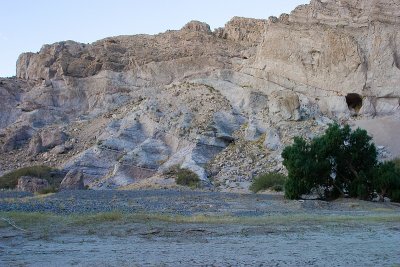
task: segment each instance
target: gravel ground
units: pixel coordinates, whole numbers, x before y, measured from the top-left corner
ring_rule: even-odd
[[[260,194],[244,194],[213,192],[207,192],[187,190],[167,190],[99,191],[86,190],[84,191],[64,191],[52,195],[35,197],[25,193],[0,192],[0,211],[49,212],[59,214],[92,213],[118,211],[132,213],[143,213],[147,212],[185,215],[206,214],[242,216],[254,216],[276,214],[288,214],[305,213],[354,215],[356,213],[362,214],[375,208],[380,209],[399,210],[399,207],[389,203],[374,203],[347,199],[331,202],[311,200],[305,201],[286,201],[282,195]]]

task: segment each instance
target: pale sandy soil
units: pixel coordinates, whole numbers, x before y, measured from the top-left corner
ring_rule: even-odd
[[[399,244],[400,240],[400,228],[398,223],[385,223],[381,224],[357,223],[294,224],[261,226],[253,225],[240,225],[178,224],[150,222],[146,223],[135,223],[122,225],[108,224],[95,229],[91,228],[75,229],[59,234],[38,234],[24,235],[13,229],[0,230],[0,266],[7,266],[200,266],[361,266],[398,266],[400,262]]]

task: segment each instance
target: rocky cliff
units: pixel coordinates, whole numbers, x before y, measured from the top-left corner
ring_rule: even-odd
[[[246,188],[253,177],[262,172],[283,171],[280,155],[282,149],[296,134],[311,138],[325,129],[327,124],[334,120],[351,123],[361,118],[369,120],[386,116],[398,121],[400,92],[400,35],[400,3],[393,0],[360,0],[356,1],[314,0],[309,4],[297,7],[292,13],[260,20],[235,17],[222,28],[212,31],[206,23],[191,21],[180,30],[154,35],[121,36],[104,39],[91,44],[84,44],[68,41],[43,46],[39,53],[24,53],[17,60],[17,78],[0,80],[0,140],[1,144],[0,167],[3,172],[25,165],[46,164],[60,167],[67,171],[82,171],[85,184],[93,188],[107,188],[164,179],[163,172],[174,165],[180,165],[196,172],[205,183],[224,190],[228,188]]]

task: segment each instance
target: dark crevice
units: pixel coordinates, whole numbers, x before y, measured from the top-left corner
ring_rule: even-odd
[[[346,102],[348,106],[350,111],[354,112],[357,114],[360,110],[362,107],[363,102],[362,98],[359,94],[353,93],[351,93],[346,96]]]

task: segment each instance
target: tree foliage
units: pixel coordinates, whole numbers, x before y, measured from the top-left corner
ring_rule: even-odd
[[[388,197],[395,201],[400,201],[400,169],[396,167],[395,162],[385,162],[380,164],[375,168],[374,173],[373,185],[377,192],[383,197]]]
[[[341,127],[337,124],[331,124],[323,136],[315,138],[310,142],[306,142],[303,138],[295,137],[293,145],[285,148],[282,154],[284,166],[288,169],[288,179],[285,185],[285,194],[287,198],[294,199],[298,198],[303,194],[308,194],[312,192],[318,193],[321,198],[329,199],[333,199],[345,194],[355,197],[359,197],[365,199],[371,196],[374,188],[373,177],[374,171],[377,165],[377,153],[375,145],[371,142],[372,138],[368,135],[366,131],[359,129],[352,131],[348,125]]]

